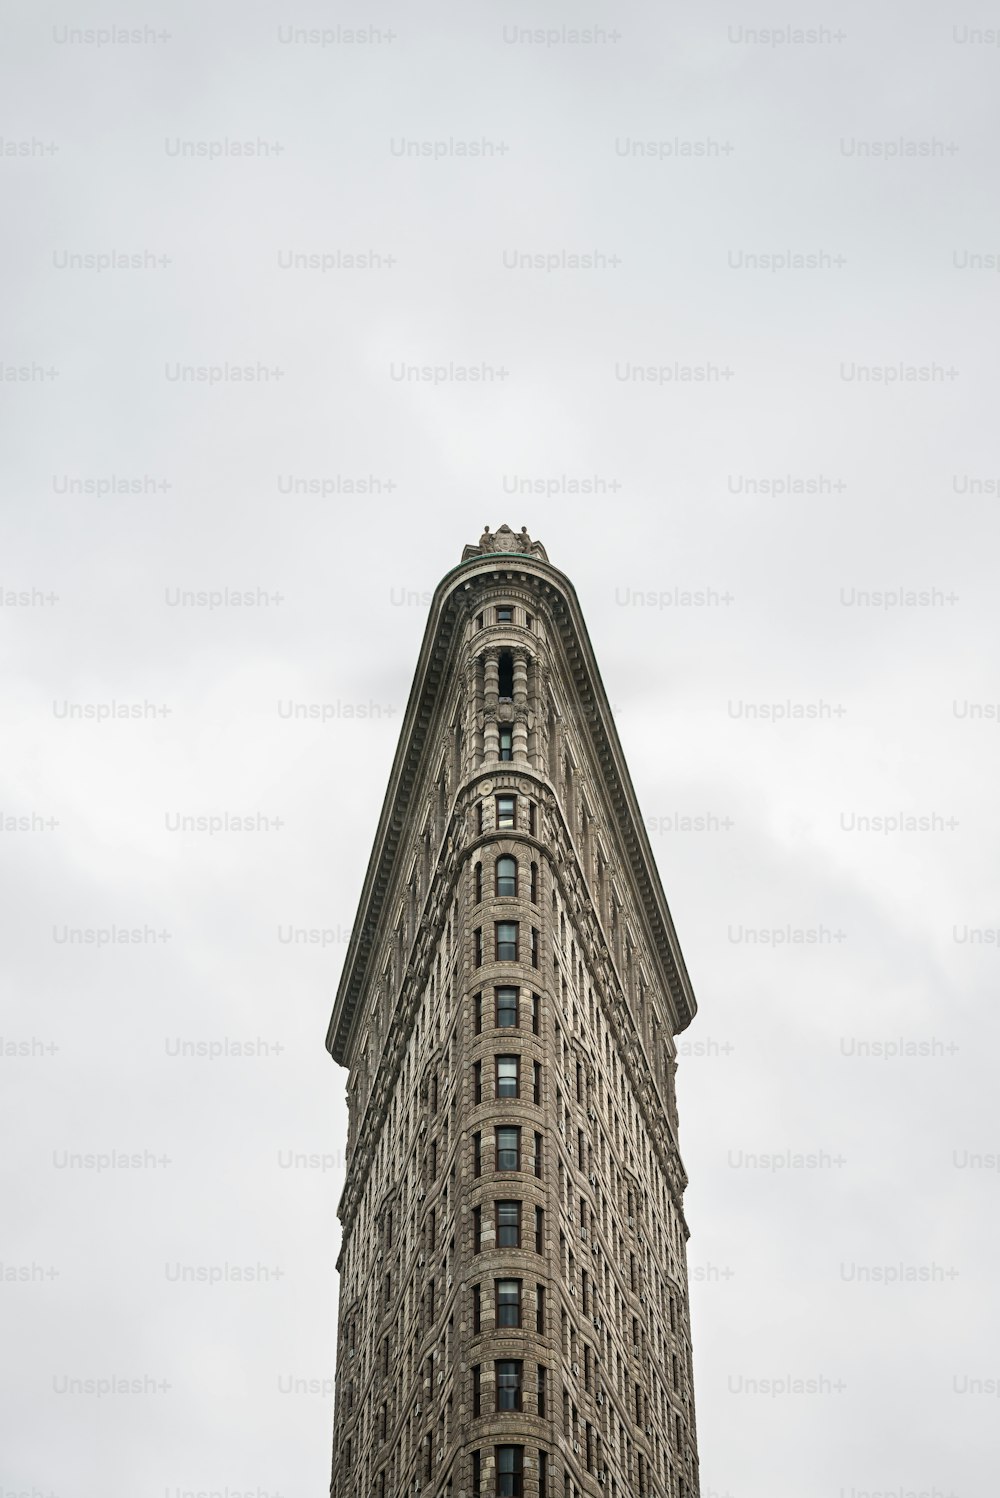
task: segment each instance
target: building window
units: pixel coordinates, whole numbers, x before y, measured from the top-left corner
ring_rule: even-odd
[[[517,1098],[519,1094],[519,1057],[515,1055],[503,1055],[496,1057],[495,1093],[497,1098]]]
[[[523,1498],[523,1446],[499,1446],[495,1448],[497,1476],[497,1498]]]
[[[473,944],[474,966],[478,968],[482,966],[483,956],[482,928],[477,928],[473,933]]]
[[[548,1490],[548,1453],[543,1450],[539,1450],[538,1455],[538,1480],[539,1498],[546,1498]]]
[[[518,1008],[519,998],[519,990],[514,987],[498,987],[495,992],[495,1025],[500,1028],[517,1027],[519,1022]]]
[[[530,868],[530,883],[529,898],[532,903],[538,903],[538,867],[536,863],[532,862]]]
[[[482,1101],[482,1061],[476,1061],[473,1067],[473,1080],[474,1104],[479,1105]]]
[[[547,1371],[545,1365],[539,1364],[537,1368],[536,1394],[537,1404],[537,1412],[540,1417],[544,1417],[546,1413],[546,1377]]]
[[[518,922],[496,922],[496,961],[501,962],[516,962],[518,958]]]
[[[481,1176],[482,1162],[482,1135],[480,1131],[476,1131],[473,1136],[473,1173],[475,1177]]]
[[[496,1143],[496,1167],[497,1171],[508,1170],[520,1171],[520,1127],[512,1126],[500,1126],[495,1129]]]
[[[515,828],[515,796],[503,795],[496,798],[496,827],[501,830]]]
[[[537,1178],[542,1178],[542,1145],[543,1137],[541,1133],[536,1131],[534,1134],[534,1148],[533,1163],[534,1173]]]
[[[545,1287],[540,1284],[536,1286],[536,1332],[542,1336],[545,1332]]]
[[[474,903],[479,904],[482,900],[483,887],[482,868],[481,861],[475,865],[474,876]]]
[[[535,801],[529,801],[529,832],[533,837],[536,833],[537,815],[537,809]]]
[[[508,856],[503,856],[497,860],[496,869],[496,894],[501,897],[516,896],[517,892],[517,864],[515,858]]]
[[[472,1323],[473,1333],[477,1334],[481,1332],[481,1287],[478,1283],[472,1286]]]
[[[531,928],[530,947],[530,956],[531,966],[537,969],[539,966],[539,931],[535,928]]]
[[[532,1033],[536,1035],[540,1034],[541,1003],[539,995],[532,993],[531,1003],[532,1025]]]
[[[513,657],[510,651],[501,651],[498,658],[498,694],[500,699],[511,699],[513,695]]]
[[[472,1378],[472,1414],[474,1418],[478,1418],[481,1413],[481,1365],[473,1365],[471,1370]]]
[[[513,730],[511,724],[500,724],[499,729],[499,760],[504,761],[512,761],[512,734]]]
[[[477,631],[481,631],[483,629],[484,621],[484,615],[481,613],[475,617],[475,627]]]
[[[496,1220],[497,1246],[503,1248],[521,1248],[521,1217],[522,1205],[520,1201],[512,1200],[496,1201]]]
[[[522,1386],[523,1378],[523,1363],[519,1360],[497,1360],[495,1364],[496,1412],[519,1411],[523,1408]]]
[[[498,624],[513,623],[513,607],[509,605],[501,605],[497,607],[497,622]]]
[[[535,1252],[540,1255],[544,1252],[544,1209],[536,1205],[534,1213]]]
[[[479,1495],[481,1492],[481,1453],[477,1451],[472,1454],[472,1490],[474,1495]]]
[[[482,1242],[481,1232],[482,1220],[482,1210],[480,1206],[473,1207],[473,1253],[477,1254],[481,1252]]]
[[[477,834],[482,835],[484,828],[484,812],[482,799],[477,804]]]
[[[482,1032],[483,997],[481,992],[474,995],[474,1033],[479,1036]]]
[[[521,1281],[516,1279],[498,1279],[496,1283],[496,1326],[519,1328],[521,1324]]]
[[[541,1105],[542,1099],[542,1064],[536,1060],[533,1064],[533,1103],[536,1105]]]

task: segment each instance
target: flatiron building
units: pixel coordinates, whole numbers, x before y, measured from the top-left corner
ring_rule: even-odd
[[[327,1037],[328,1051],[348,1072],[349,1121],[342,1240],[331,1498],[584,1498],[699,1498],[683,1200],[686,1179],[677,1144],[674,1037],[692,1020],[696,1004],[576,594],[538,542],[505,526],[469,546],[435,592]]]

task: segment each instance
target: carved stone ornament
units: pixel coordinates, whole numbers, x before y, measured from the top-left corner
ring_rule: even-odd
[[[503,554],[517,554],[528,555],[547,561],[547,556],[544,548],[540,542],[532,540],[524,526],[519,533],[514,532],[508,524],[503,524],[496,532],[492,532],[487,524],[477,545],[467,545],[463,552],[463,561],[478,555]]]

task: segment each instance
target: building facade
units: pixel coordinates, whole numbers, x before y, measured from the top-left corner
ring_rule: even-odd
[[[693,1018],[695,1002],[575,592],[536,541],[503,527],[470,546],[436,590],[327,1037],[332,1058],[349,1069],[347,1179],[339,1211],[343,1231],[331,1498],[495,1498],[699,1498],[683,1193],[686,1180],[677,1145],[674,1038]]]

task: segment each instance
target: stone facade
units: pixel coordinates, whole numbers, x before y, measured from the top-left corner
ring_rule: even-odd
[[[349,1068],[348,1177],[339,1210],[343,1231],[331,1498],[472,1498],[473,1494],[557,1498],[699,1498],[682,1191],[686,1180],[677,1145],[674,1037],[694,1016],[694,999],[574,590],[536,541],[503,527],[470,546],[436,591],[326,1043],[335,1060]]]

